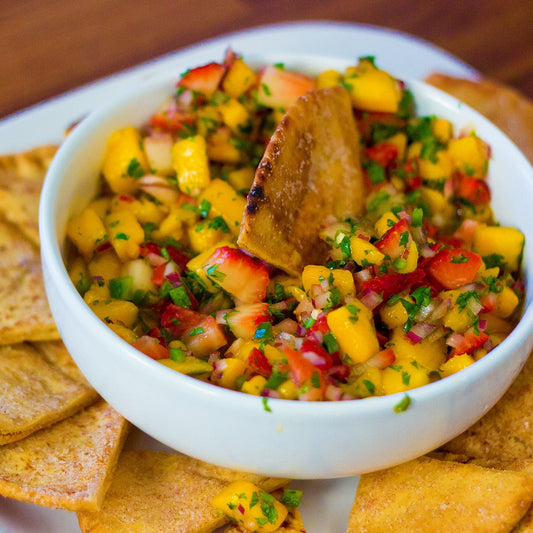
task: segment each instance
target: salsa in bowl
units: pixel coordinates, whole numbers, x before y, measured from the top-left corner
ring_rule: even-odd
[[[147,433],[185,453],[231,467],[299,477],[331,477],[373,470],[422,454],[455,435],[479,418],[502,394],[529,354],[528,299],[518,275],[524,237],[528,238],[527,207],[530,167],[513,145],[482,117],[443,94],[418,82],[400,83],[365,57],[355,66],[321,58],[300,58],[307,74],[294,73],[292,65],[265,61],[261,76],[240,95],[222,90],[233,65],[244,60],[232,56],[231,63],[188,71],[179,83],[174,97],[162,106],[176,79],[154,81],[86,119],[68,138],[49,174],[43,195],[43,255],[50,302],[64,340],[87,377],[110,403]],[[289,102],[277,99],[297,90],[338,86],[350,96],[362,142],[363,210],[352,217],[325,216],[319,221],[321,245],[326,250],[325,263],[306,265],[299,275],[256,258],[235,243],[249,187],[256,196],[252,169],[261,161],[263,149]],[[356,91],[370,81],[372,91],[383,86],[386,96],[368,102]],[[66,232],[74,246],[66,254],[72,281],[68,278],[60,251]],[[213,90],[204,84],[223,69]],[[525,300],[524,316],[512,331]],[[500,224],[495,226],[489,196]],[[511,173],[520,184],[505,182]],[[409,96],[417,103],[415,118]],[[169,119],[179,116],[178,126]]]

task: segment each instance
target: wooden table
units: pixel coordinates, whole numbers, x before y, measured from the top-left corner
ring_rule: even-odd
[[[101,0],[0,0],[0,118],[50,97],[123,69],[210,37],[248,27],[277,22],[315,19],[354,22],[384,26],[410,33],[432,42],[462,59],[483,73],[513,86],[533,98],[533,0],[486,0],[482,2],[463,0],[289,0]]]

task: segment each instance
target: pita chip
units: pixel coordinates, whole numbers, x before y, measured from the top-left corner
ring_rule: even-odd
[[[36,148],[31,151],[8,155],[0,156],[0,217],[18,227],[30,241],[39,247],[38,213],[40,194],[45,175],[58,147],[50,145]]]
[[[96,512],[78,512],[78,519],[82,533],[159,533],[163,531],[174,531],[182,533],[210,533],[227,522],[226,517],[218,512],[211,504],[212,498],[222,489],[237,479],[246,479],[258,485],[264,490],[269,492],[288,483],[287,479],[269,478],[253,474],[241,473],[212,465],[181,455],[162,452],[127,450],[121,456],[110,487],[107,492],[101,509]]]
[[[442,458],[474,463],[482,466],[501,469],[524,471],[533,474],[533,360],[531,356],[515,381],[499,402],[483,417],[476,423],[460,435],[444,445],[438,451],[438,456]]]
[[[78,381],[62,371],[63,370],[47,361],[44,356],[27,343],[8,346],[0,346],[0,444],[17,441],[42,428],[66,418],[97,399],[97,393],[87,383],[84,378]]]
[[[302,96],[289,109],[273,134],[258,168],[249,194],[238,240],[239,246],[261,259],[294,275],[298,275],[306,264],[322,264],[326,258],[327,245],[318,237],[320,225],[331,215],[340,216],[357,215],[362,211],[364,200],[364,186],[360,160],[360,139],[354,117],[349,94],[345,88],[338,86],[309,92]]]
[[[130,424],[105,402],[101,401],[96,404],[61,422],[38,432],[23,440],[0,447],[0,495],[45,506],[75,511],[99,508],[111,480],[111,476],[124,443]]]
[[[533,102],[519,92],[507,86],[488,79],[473,80],[457,78],[438,73],[434,73],[427,78],[426,82],[452,95],[478,111],[490,120],[510,137],[524,153],[531,163],[533,163]]]
[[[353,506],[350,515],[347,533],[381,533],[385,531],[404,532],[435,533],[455,531],[463,533],[508,533],[527,511],[533,499],[533,478],[525,474],[484,468],[476,465],[442,461],[426,457],[422,457],[389,469],[361,476]]]
[[[60,338],[51,314],[45,292],[39,252],[37,248],[25,239],[15,227],[0,221],[0,344],[11,344],[28,340],[56,340]]]

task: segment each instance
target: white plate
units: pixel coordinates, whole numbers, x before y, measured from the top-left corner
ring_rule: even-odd
[[[60,143],[65,128],[108,99],[133,84],[175,68],[177,79],[185,67],[198,65],[211,60],[219,60],[228,46],[245,56],[263,52],[267,46],[270,53],[308,53],[356,61],[359,56],[374,55],[381,67],[395,74],[413,78],[422,78],[435,71],[466,77],[475,77],[477,72],[461,61],[433,45],[409,35],[381,28],[344,23],[313,22],[309,23],[292,23],[262,27],[222,36],[176,52],[62,95],[6,118],[0,121],[0,153],[29,149],[39,144]],[[291,486],[304,491],[301,509],[308,533],[339,533],[345,530],[357,483],[357,477],[332,480],[294,482]],[[58,510],[53,510],[0,497],[0,533],[80,533],[75,514]],[[127,447],[138,448],[164,449],[164,447],[136,429],[128,440]]]

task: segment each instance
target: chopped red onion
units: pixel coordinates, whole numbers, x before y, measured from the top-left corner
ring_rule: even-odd
[[[446,343],[447,345],[453,348],[456,348],[460,346],[464,341],[465,340],[464,335],[461,334],[456,332],[454,332],[447,338]]]
[[[327,400],[334,401],[340,401],[342,397],[342,391],[340,388],[330,384],[328,384],[325,391],[325,397]]]
[[[366,290],[360,298],[360,300],[365,306],[371,310],[374,310],[378,305],[382,303],[383,299],[382,295],[376,292],[371,290]]]

